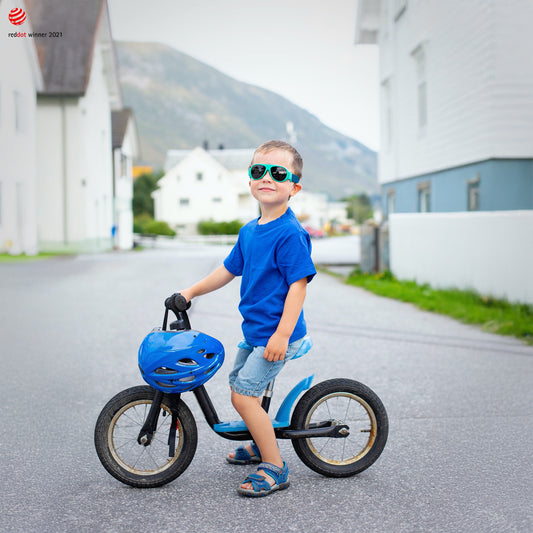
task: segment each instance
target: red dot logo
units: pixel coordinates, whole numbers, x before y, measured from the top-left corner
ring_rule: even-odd
[[[13,8],[9,13],[8,17],[10,22],[15,25],[20,25],[24,23],[26,19],[26,14],[22,9],[18,8]]]

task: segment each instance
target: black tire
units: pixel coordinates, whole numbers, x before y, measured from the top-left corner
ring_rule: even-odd
[[[181,399],[176,402],[170,396],[164,395],[161,404],[161,408],[156,432],[150,445],[146,447],[137,443],[137,438],[150,408],[155,390],[148,386],[138,386],[124,390],[111,399],[102,410],[96,423],[94,439],[97,453],[102,464],[111,475],[120,481],[131,486],[141,488],[151,488],[161,486],[175,479],[186,470],[194,456],[197,444],[197,430],[194,418],[190,410]],[[175,442],[175,454],[169,458],[169,433],[173,409],[178,420]]]
[[[385,408],[377,395],[365,385],[351,379],[332,379],[320,383],[308,390],[297,404],[291,419],[291,429],[307,429],[314,424],[330,421],[349,426],[349,435],[343,438],[323,437],[300,439],[292,439],[293,446],[297,454],[304,464],[316,472],[329,477],[349,477],[361,472],[373,464],[383,451],[388,435],[388,419]]]

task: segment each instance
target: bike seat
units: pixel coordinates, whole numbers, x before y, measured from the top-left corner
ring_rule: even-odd
[[[313,344],[312,340],[309,336],[305,336],[302,343],[299,348],[298,350],[292,359],[293,360],[298,358],[304,355],[312,348]]]

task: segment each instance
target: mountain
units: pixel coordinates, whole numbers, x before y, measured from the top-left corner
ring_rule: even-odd
[[[167,149],[187,149],[202,145],[206,140],[212,148],[254,148],[268,139],[288,139],[287,123],[293,123],[296,139],[295,145],[304,160],[303,183],[306,190],[328,193],[332,199],[363,192],[372,193],[377,191],[377,154],[359,142],[337,132],[321,123],[316,117],[282,97],[270,91],[238,81],[203,63],[166,45],[154,43],[117,42],[116,45],[124,104],[133,109],[141,143],[142,159],[157,168],[163,167]]]

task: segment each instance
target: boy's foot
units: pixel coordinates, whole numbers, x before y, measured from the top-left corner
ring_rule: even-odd
[[[290,484],[289,477],[289,470],[287,465],[284,461],[282,468],[270,463],[260,463],[256,473],[250,475],[246,478],[241,486],[237,489],[239,493],[245,496],[260,497],[268,495],[275,491],[288,488]]]
[[[251,444],[245,447],[241,446],[227,456],[226,459],[230,464],[235,464],[244,465],[261,462],[261,457],[259,449],[253,441]]]

